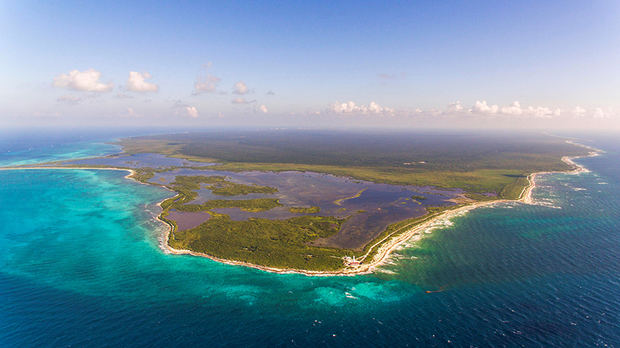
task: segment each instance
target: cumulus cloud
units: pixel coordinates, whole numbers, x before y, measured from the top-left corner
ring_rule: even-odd
[[[600,107],[596,107],[598,108],[595,108],[592,114],[592,116],[596,119],[607,119],[611,117],[612,116],[612,112],[609,110],[604,110],[604,109]]]
[[[576,106],[575,108],[567,112],[567,113],[575,118],[581,119],[582,118],[605,119],[607,119],[618,116],[618,113],[614,112],[614,110],[610,109],[605,109],[601,107],[596,107],[589,110],[580,106]]]
[[[62,74],[55,77],[53,83],[54,87],[65,88],[79,91],[98,92],[106,92],[112,90],[113,84],[111,83],[107,84],[100,82],[101,72],[94,70],[92,68],[81,72],[77,70],[73,70],[66,74]]]
[[[524,112],[523,111],[519,102],[518,101],[514,101],[511,105],[502,107],[500,111],[504,114],[511,115],[520,115]]]
[[[524,105],[518,101],[503,105],[491,104],[484,100],[478,100],[470,107],[465,107],[459,102],[450,103],[443,109],[423,109],[417,108],[400,112],[396,115],[416,119],[421,122],[432,120],[445,122],[448,120],[456,122],[488,121],[498,125],[513,124],[517,125],[538,122],[546,125],[555,124],[562,126],[575,125],[574,121],[582,122],[587,119],[597,121],[592,123],[598,124],[607,120],[616,118],[620,119],[620,114],[611,108],[599,107],[584,108],[580,106],[565,108],[548,106]],[[359,106],[352,103],[344,103],[333,107],[342,112],[351,112],[359,110]]]
[[[238,81],[240,82],[235,83],[233,87],[233,93],[236,94],[243,95],[249,93],[249,90],[247,86],[243,81]]]
[[[448,112],[460,112],[464,110],[464,108],[461,103],[460,101],[455,101],[457,102],[451,103],[448,106]],[[416,109],[416,112],[421,112],[420,108]]]
[[[583,117],[586,113],[586,109],[585,109],[580,106],[576,106],[573,110],[573,112],[574,116],[579,117]]]
[[[263,113],[268,113],[268,108],[265,106],[267,105],[261,104],[258,108],[259,111]]]
[[[238,98],[234,98],[231,102],[234,104],[239,104],[237,105],[244,104],[250,104],[256,102],[256,100],[245,100],[247,99],[240,97],[236,97]]]
[[[150,79],[151,75],[147,72],[142,73],[133,71],[129,71],[129,77],[127,83],[127,88],[129,91],[140,92],[154,92],[158,91],[158,85],[145,81],[146,79]]]
[[[493,114],[497,113],[499,109],[498,105],[488,105],[486,101],[484,100],[482,101],[476,101],[472,109],[473,112],[481,113],[486,114]]]
[[[197,118],[199,115],[197,108],[193,106],[185,106],[185,110],[188,116],[192,117],[193,118]]]
[[[188,116],[193,118],[197,118],[199,117],[199,113],[196,107],[185,103],[180,100],[178,100],[174,103],[173,108],[176,109],[175,115],[181,115]]]
[[[486,101],[476,101],[472,108],[468,111],[472,113],[492,115],[520,116],[540,118],[549,118],[561,115],[561,110],[558,108],[553,109],[548,107],[540,106],[534,106],[522,107],[520,102],[515,101],[509,105],[501,107],[495,104],[489,105]]]
[[[393,108],[382,106],[373,101],[366,105],[358,105],[352,101],[347,102],[331,104],[330,111],[346,114],[347,113],[373,114],[390,114],[394,112]]]
[[[555,109],[553,110],[547,107],[540,107],[542,106],[535,107],[529,106],[526,110],[525,112],[527,115],[539,118],[550,118],[554,116],[559,116],[561,113],[560,109]]]

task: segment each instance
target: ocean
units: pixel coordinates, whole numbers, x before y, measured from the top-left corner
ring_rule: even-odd
[[[601,156],[576,160],[592,171],[578,175],[552,174],[540,176],[533,197],[540,205],[509,203],[477,209],[439,225],[418,243],[402,246],[378,273],[353,277],[314,277],[274,274],[185,255],[165,255],[159,247],[162,226],[153,219],[157,211],[156,203],[171,194],[166,190],[125,179],[126,172],[97,170],[60,170],[0,171],[0,246],[0,347],[46,346],[240,346],[495,346],[620,347],[620,143],[609,136],[588,137],[581,141],[607,151]],[[118,147],[104,143],[111,135],[41,136],[32,134],[0,140],[0,166],[103,155],[118,152]]]

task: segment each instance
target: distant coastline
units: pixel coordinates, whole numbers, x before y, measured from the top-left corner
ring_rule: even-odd
[[[317,271],[289,268],[278,268],[254,264],[246,262],[219,258],[204,253],[183,249],[175,249],[169,245],[169,238],[174,229],[174,225],[162,218],[162,213],[158,214],[154,219],[166,226],[159,243],[162,250],[167,253],[177,255],[189,255],[207,258],[224,264],[243,266],[258,269],[263,271],[281,274],[300,274],[308,276],[353,276],[373,273],[377,268],[385,264],[392,252],[405,242],[420,240],[424,236],[424,231],[433,226],[439,221],[444,221],[481,207],[486,207],[508,202],[520,202],[526,204],[536,204],[532,197],[532,192],[536,185],[536,178],[540,175],[556,173],[578,174],[590,171],[584,166],[573,161],[579,158],[598,156],[605,151],[589,146],[568,140],[565,142],[591,150],[587,155],[579,156],[563,156],[562,161],[574,169],[566,171],[549,171],[530,173],[527,178],[529,184],[524,187],[518,199],[501,199],[490,201],[467,204],[429,216],[421,222],[413,222],[394,231],[371,246],[366,254],[360,258],[361,264],[354,268],[347,268],[335,271]],[[0,171],[7,170],[111,170],[128,172],[125,178],[142,184],[160,186],[170,191],[170,189],[161,184],[140,182],[134,178],[137,170],[130,168],[111,167],[67,166],[26,166],[0,167]],[[363,262],[373,249],[378,246],[377,251],[368,263]],[[172,196],[164,199],[156,204],[161,208],[161,204]]]

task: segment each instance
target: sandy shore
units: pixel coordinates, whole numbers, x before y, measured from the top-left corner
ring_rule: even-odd
[[[590,149],[590,154],[583,156],[564,156],[561,160],[576,169],[560,172],[541,172],[533,173],[528,176],[528,186],[523,189],[518,200],[497,200],[485,202],[478,202],[466,205],[440,213],[424,222],[405,226],[377,242],[373,246],[383,243],[370,261],[354,268],[348,268],[337,271],[314,271],[295,269],[285,269],[262,266],[240,261],[222,259],[202,253],[189,250],[178,250],[169,246],[168,239],[174,227],[158,217],[158,219],[169,227],[165,233],[161,243],[163,249],[172,254],[186,254],[208,258],[223,263],[254,268],[270,272],[284,274],[301,274],[309,276],[351,276],[367,274],[374,272],[376,268],[384,264],[392,252],[405,242],[417,241],[422,238],[426,230],[435,226],[441,221],[445,221],[477,208],[491,206],[502,203],[513,202],[520,202],[526,204],[535,204],[532,198],[532,192],[536,185],[536,177],[545,174],[558,173],[577,174],[590,171],[586,168],[572,161],[577,158],[598,156],[603,151],[589,146],[567,141],[574,145]],[[396,236],[393,236],[408,227],[407,231]],[[370,251],[360,259],[364,261]]]
[[[523,189],[518,200],[498,200],[483,202],[477,202],[439,213],[425,221],[421,223],[414,223],[402,227],[374,244],[372,249],[358,260],[365,261],[371,250],[381,243],[377,251],[369,262],[364,262],[360,266],[347,268],[337,271],[315,271],[277,268],[258,265],[245,262],[218,258],[207,254],[188,250],[175,249],[169,246],[169,237],[175,227],[162,219],[160,214],[155,219],[167,226],[160,241],[160,246],[166,253],[180,255],[190,255],[208,258],[221,263],[244,266],[274,273],[287,274],[300,274],[310,276],[353,276],[373,273],[377,267],[385,264],[391,253],[405,242],[418,241],[424,236],[426,230],[435,226],[443,221],[447,221],[456,216],[462,215],[469,211],[482,207],[487,207],[502,203],[513,202],[520,202],[526,204],[535,204],[532,198],[532,192],[536,185],[536,177],[544,174],[559,173],[578,174],[590,171],[586,168],[574,162],[577,158],[598,156],[603,151],[589,146],[570,141],[566,142],[591,150],[590,154],[583,156],[563,156],[561,160],[575,169],[563,172],[541,172],[533,173],[528,176],[528,186]],[[106,167],[63,167],[25,166],[21,167],[5,167],[0,170],[36,170],[65,169],[121,170],[130,172],[124,177],[139,182],[132,177],[135,173],[134,169]],[[167,198],[156,204],[161,208],[161,205]],[[394,235],[403,231],[405,229],[409,230],[395,236]],[[166,188],[164,185],[153,184]]]

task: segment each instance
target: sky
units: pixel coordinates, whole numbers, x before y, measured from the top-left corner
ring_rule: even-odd
[[[217,126],[250,126],[316,128],[426,128],[456,127],[473,128],[583,128],[620,129],[620,1],[431,1],[395,2],[375,1],[206,1],[146,2],[54,1],[1,1],[0,9],[0,127],[67,126],[161,126],[195,128]]]

